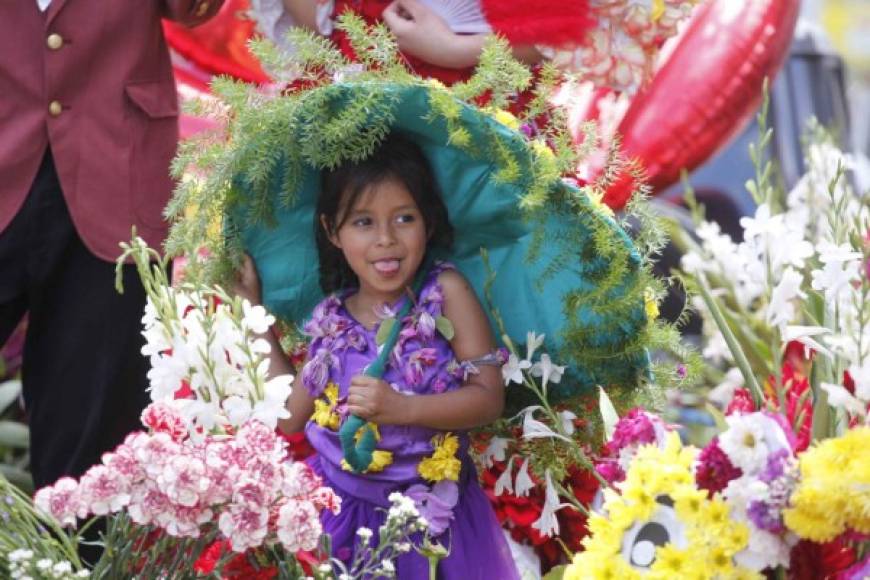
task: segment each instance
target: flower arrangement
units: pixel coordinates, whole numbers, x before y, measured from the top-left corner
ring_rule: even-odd
[[[645,468],[648,458],[666,453],[660,441],[651,441],[649,426],[634,413],[622,418],[613,430],[645,445],[632,452],[632,445],[608,443],[628,449],[625,481],[618,482],[619,472],[611,469],[616,490],[603,491],[604,507],[590,517],[590,535],[564,576],[580,578],[687,576],[708,578],[757,577],[764,573],[793,578],[863,578],[870,567],[867,511],[870,500],[866,455],[868,401],[863,372],[868,349],[868,229],[870,221],[866,205],[850,186],[847,171],[856,161],[838,151],[829,137],[819,126],[811,124],[807,142],[807,174],[787,196],[770,184],[771,166],[762,160],[762,150],[771,137],[764,123],[766,107],[760,116],[762,140],[750,150],[758,175],[748,186],[759,205],[754,217],[742,219],[744,241],[736,243],[702,218],[702,210],[692,204],[699,244],[683,236],[685,283],[700,296],[697,305],[705,322],[705,377],[719,382],[702,407],[718,432],[711,440],[685,449],[692,457],[681,477],[701,504],[718,505],[720,521],[742,531],[730,536],[708,520],[686,540],[673,540],[645,545],[637,556],[625,549],[636,526],[649,523],[649,505],[663,495],[661,482],[676,461],[661,461],[662,473]],[[720,542],[687,552],[680,551],[717,528]],[[685,507],[674,511],[683,531],[691,525]],[[695,562],[716,553],[715,562]]]
[[[377,543],[362,552],[349,570],[342,562],[329,560],[328,538],[322,534],[320,511],[340,511],[340,500],[305,463],[291,460],[286,441],[275,432],[278,419],[288,417],[284,404],[293,377],[286,375],[267,379],[269,343],[259,337],[275,320],[261,308],[226,294],[221,288],[186,284],[169,287],[165,260],[136,237],[124,252],[135,261],[149,297],[143,318],[144,354],[151,357],[150,384],[151,403],[141,415],[145,431],[136,431],[77,480],[66,476],[29,499],[0,478],[0,491],[6,499],[2,514],[9,525],[0,530],[0,569],[15,577],[56,578],[176,577],[207,573],[232,577],[295,578],[307,574],[319,577],[390,577],[389,563],[413,535],[428,528],[411,499],[397,494]],[[89,568],[76,551],[93,519],[79,527],[88,517],[106,517],[102,557]]]

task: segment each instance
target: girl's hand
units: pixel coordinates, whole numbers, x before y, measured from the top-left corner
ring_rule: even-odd
[[[245,254],[242,265],[236,275],[236,281],[233,288],[234,294],[251,302],[252,304],[257,305],[261,303],[261,287],[259,277],[253,261],[249,255]]]
[[[371,422],[382,424],[390,424],[395,425],[402,424],[402,410],[406,397],[393,390],[385,381],[364,375],[358,375],[352,378],[348,392],[347,407],[349,412]]]
[[[418,0],[394,0],[384,11],[382,15],[383,20],[397,38],[399,49],[430,64],[450,68],[463,68],[475,66],[478,62],[482,46],[482,35],[459,35],[452,32],[446,22],[437,14]]]

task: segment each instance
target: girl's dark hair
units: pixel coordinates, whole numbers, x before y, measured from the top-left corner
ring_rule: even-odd
[[[323,170],[321,176],[321,187],[314,218],[315,238],[318,250],[320,271],[320,285],[324,293],[328,294],[340,289],[358,286],[358,278],[345,260],[342,250],[332,245],[319,217],[324,216],[327,228],[332,232],[337,232],[344,224],[360,196],[373,186],[393,178],[404,184],[421,212],[429,241],[427,248],[433,244],[448,250],[453,240],[453,230],[448,218],[448,213],[441,197],[438,185],[428,161],[417,143],[400,133],[392,132],[371,156],[359,162],[347,162],[331,170]]]

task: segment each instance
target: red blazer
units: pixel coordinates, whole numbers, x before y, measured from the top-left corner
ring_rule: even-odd
[[[222,0],[53,0],[45,14],[39,11],[35,0],[1,0],[0,5],[0,231],[6,228],[25,201],[46,148],[50,146],[70,215],[84,244],[98,257],[112,261],[120,254],[119,243],[130,239],[132,225],[152,247],[160,247],[168,227],[161,214],[174,185],[167,172],[178,141],[178,103],[171,64],[160,21],[163,16],[193,25],[210,18],[220,7]]]

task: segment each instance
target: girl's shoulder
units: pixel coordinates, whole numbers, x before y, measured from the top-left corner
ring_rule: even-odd
[[[442,307],[445,301],[468,296],[476,296],[476,295],[470,284],[463,274],[451,263],[447,262],[437,262],[431,274],[431,283],[433,287],[437,289]]]

